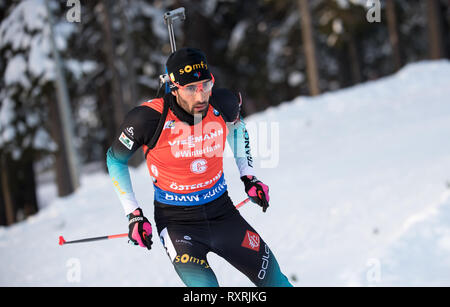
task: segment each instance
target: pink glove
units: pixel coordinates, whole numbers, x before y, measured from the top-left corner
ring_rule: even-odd
[[[146,217],[143,214],[142,210],[139,208],[134,211],[128,215],[129,221],[129,232],[128,236],[131,242],[142,247],[147,247],[150,251],[152,243],[152,228],[150,223]]]
[[[260,181],[254,176],[242,176],[241,179],[244,183],[246,192],[252,201],[253,202],[259,205],[263,208],[263,212],[265,212],[269,206],[269,199],[270,201],[269,192],[269,187]]]

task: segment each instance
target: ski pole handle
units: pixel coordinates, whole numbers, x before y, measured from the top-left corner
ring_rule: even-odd
[[[122,233],[124,234],[120,234],[105,236],[95,237],[82,239],[69,241],[66,241],[63,236],[60,236],[59,239],[59,245],[69,244],[74,243],[91,242],[92,241],[105,240],[117,238],[126,237],[128,236],[128,233]]]

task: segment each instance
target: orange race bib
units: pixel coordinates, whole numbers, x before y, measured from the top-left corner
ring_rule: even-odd
[[[226,142],[227,130],[226,124],[219,112],[209,105],[206,116],[198,123],[192,126],[178,119],[174,113],[169,108],[160,136],[154,148],[150,150],[146,158],[147,165],[154,184],[155,192],[155,200],[165,204],[186,206],[199,205],[209,202],[221,196],[227,189],[223,173],[223,154]],[[160,98],[142,104],[162,112],[164,100]],[[144,146],[144,153],[149,147]]]

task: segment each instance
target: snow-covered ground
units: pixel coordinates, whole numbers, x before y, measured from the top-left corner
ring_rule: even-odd
[[[412,63],[391,77],[315,97],[301,97],[247,118],[258,177],[270,186],[271,205],[266,213],[250,202],[239,210],[270,245],[284,272],[296,286],[450,286],[450,61]],[[98,242],[58,246],[58,236],[63,235],[67,240],[127,232],[127,222],[108,175],[100,171],[82,177],[82,187],[73,195],[63,198],[54,197],[55,187],[47,185],[41,187],[39,197],[48,203],[37,215],[10,227],[0,229],[0,286],[182,286],[159,240],[155,237],[152,251],[130,245],[125,238]],[[146,165],[130,170],[135,192],[146,215],[152,220],[153,189]],[[208,259],[222,286],[252,286],[251,282],[222,259],[210,252]],[[225,160],[225,173],[231,198],[237,203],[246,198],[233,158],[228,154]]]

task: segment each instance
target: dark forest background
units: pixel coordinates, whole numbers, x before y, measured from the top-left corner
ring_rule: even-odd
[[[225,87],[241,92],[244,100],[242,112],[245,116],[303,95],[315,95],[340,89],[393,74],[406,64],[423,60],[433,60],[450,57],[450,0],[421,0],[352,1],[342,0],[232,0],[164,1],[118,0],[80,1],[52,0],[0,1],[0,170],[0,225],[9,225],[37,212],[45,204],[39,204],[36,195],[38,181],[52,180],[57,187],[59,196],[70,195],[79,185],[79,174],[91,171],[96,164],[105,169],[105,155],[126,112],[138,104],[155,97],[159,86],[158,76],[164,72],[164,63],[170,52],[168,32],[162,16],[165,12],[182,6],[186,9],[186,21],[174,23],[177,47],[190,46],[202,49],[206,54],[218,87]],[[143,157],[137,154],[130,163],[134,168],[143,162]],[[62,102],[68,103],[69,117],[62,117]],[[61,74],[54,73],[58,62],[61,66]],[[61,61],[55,61],[55,48]],[[72,127],[71,135],[66,133],[66,127]],[[53,36],[56,48],[50,44]],[[77,4],[80,14],[76,15]]]

